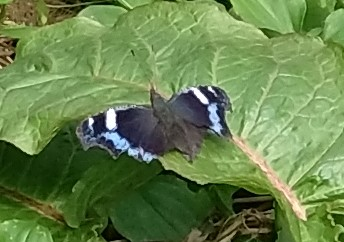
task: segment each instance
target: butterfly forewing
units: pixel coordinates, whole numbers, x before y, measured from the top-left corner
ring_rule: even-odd
[[[167,139],[157,120],[153,115],[152,109],[140,106],[130,106],[132,107],[118,109],[114,108],[89,118],[82,122],[77,131],[78,136],[86,149],[94,146],[98,146],[107,150],[115,157],[125,152],[137,159],[148,162],[171,149]]]

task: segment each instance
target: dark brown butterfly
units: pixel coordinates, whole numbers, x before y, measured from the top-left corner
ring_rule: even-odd
[[[77,129],[77,134],[85,149],[96,146],[106,149],[113,157],[117,158],[121,153],[126,152],[131,156],[140,161],[149,162],[171,150],[177,150],[186,155],[189,160],[192,160],[198,153],[205,135],[209,131],[220,136],[231,137],[225,118],[225,112],[231,109],[231,105],[230,100],[225,91],[218,87],[214,86],[200,86],[188,88],[174,95],[167,101],[152,88],[150,94],[151,106],[134,106],[116,107],[110,108],[105,112],[92,116],[83,121]]]

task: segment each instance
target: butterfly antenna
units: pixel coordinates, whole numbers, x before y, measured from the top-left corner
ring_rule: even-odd
[[[150,100],[153,106],[154,101],[157,98],[158,94],[156,91],[156,85],[152,82],[150,82]]]

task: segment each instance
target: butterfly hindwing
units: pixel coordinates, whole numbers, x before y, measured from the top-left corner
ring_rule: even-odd
[[[169,139],[175,149],[179,151],[185,155],[189,161],[192,161],[199,152],[205,135],[206,133],[206,129],[197,127],[190,123],[182,119],[180,119],[171,129]]]
[[[193,124],[198,127],[205,127],[212,131],[221,136],[231,136],[229,129],[226,123],[225,116],[226,110],[231,108],[231,104],[229,98],[223,90],[217,87],[213,86],[199,86],[197,87],[193,87],[186,89],[175,95],[169,100],[169,104],[170,104],[174,112],[188,122]]]

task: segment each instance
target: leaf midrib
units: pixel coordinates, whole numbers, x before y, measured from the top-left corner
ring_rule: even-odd
[[[61,224],[66,225],[65,219],[64,218],[61,212],[59,211],[51,205],[47,203],[45,203],[34,198],[30,197],[15,190],[8,188],[4,186],[0,186],[0,194],[6,197],[11,200],[15,201],[28,208],[56,222]]]

